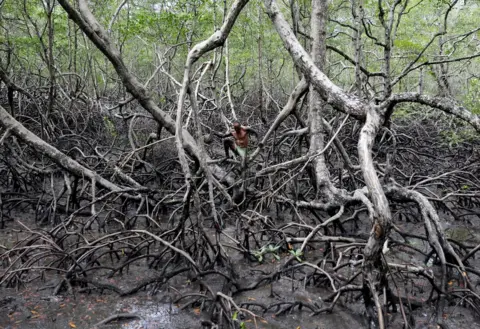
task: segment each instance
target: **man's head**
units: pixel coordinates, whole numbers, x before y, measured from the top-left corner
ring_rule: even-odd
[[[233,127],[235,130],[235,131],[239,132],[241,130],[241,126],[239,122],[240,121],[234,121],[233,123]]]

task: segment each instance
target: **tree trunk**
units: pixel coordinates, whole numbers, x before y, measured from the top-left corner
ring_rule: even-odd
[[[355,29],[354,33],[355,41],[355,88],[358,95],[361,99],[363,95],[362,90],[363,82],[361,69],[363,62],[362,40],[363,26],[362,22],[364,15],[363,5],[363,0],[351,0],[352,8],[352,13],[354,17],[355,23]]]
[[[359,160],[365,183],[368,189],[373,206],[374,211],[373,216],[374,221],[370,236],[364,251],[364,299],[371,318],[374,315],[370,308],[374,305],[369,305],[368,301],[373,297],[377,312],[379,327],[384,329],[384,320],[382,310],[377,292],[376,285],[379,282],[384,282],[380,278],[386,274],[382,272],[381,259],[381,254],[383,245],[390,230],[391,224],[391,214],[388,201],[386,197],[374,166],[372,154],[372,148],[377,134],[383,121],[383,117],[379,114],[380,110],[372,106],[368,111],[366,121],[361,131],[358,146]],[[375,269],[380,269],[378,275],[373,274]]]
[[[312,39],[311,50],[311,56],[314,63],[319,70],[323,72],[326,61],[326,32],[327,10],[328,5],[327,0],[312,1],[311,26],[311,35]],[[325,134],[324,130],[323,121],[325,104],[319,92],[310,84],[309,99],[309,113],[310,145],[309,152],[313,154],[324,148],[325,144],[324,138]],[[317,197],[325,199],[324,202],[328,202],[328,200],[333,195],[329,190],[331,184],[328,170],[326,165],[324,152],[313,159],[313,170],[315,174]]]

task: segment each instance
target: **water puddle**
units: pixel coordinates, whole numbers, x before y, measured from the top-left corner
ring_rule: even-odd
[[[116,304],[116,313],[121,313],[121,310],[129,308],[129,313],[133,313],[141,316],[144,320],[132,320],[122,325],[122,328],[129,329],[138,329],[142,328],[145,329],[178,328],[187,328],[189,323],[191,326],[191,320],[185,318],[185,314],[180,315],[179,309],[171,304],[169,303],[159,303],[152,301],[145,301],[141,304],[128,304],[128,301],[122,300]]]

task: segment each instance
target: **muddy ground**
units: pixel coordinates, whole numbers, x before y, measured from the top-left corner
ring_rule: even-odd
[[[162,285],[157,285],[153,290],[151,286],[131,296],[121,297],[107,290],[99,291],[76,289],[52,295],[62,276],[47,271],[47,275],[32,277],[32,281],[16,288],[0,288],[0,329],[17,329],[94,328],[95,324],[115,314],[134,314],[140,317],[113,321],[97,328],[159,329],[164,328],[202,328],[202,321],[209,318],[208,308],[201,304],[187,304],[187,299],[176,301],[180,296],[189,293],[202,293],[201,285],[180,274]],[[361,297],[357,292],[341,297],[333,312],[314,316],[310,310],[296,307],[285,314],[279,314],[280,308],[271,310],[264,314],[259,308],[249,307],[258,317],[245,317],[237,321],[243,321],[247,328],[286,328],[317,329],[369,328]],[[270,284],[266,283],[254,290],[235,295],[234,300],[239,306],[243,303],[270,305],[283,302],[306,301],[321,307],[323,303],[321,296],[328,294],[325,287],[305,286],[305,282],[283,276]],[[280,261],[267,255],[262,263],[244,259],[243,255],[231,249],[231,256],[237,272],[245,283],[253,282],[264,273],[271,273],[289,257],[287,253],[280,254]],[[445,229],[450,236],[470,245],[480,243],[479,219],[471,217],[468,221],[459,223],[444,217]],[[480,322],[468,308],[457,301],[447,307],[444,317],[449,328],[480,328]],[[138,281],[155,274],[156,270],[148,268],[145,263],[135,262],[127,272],[108,279],[99,273],[95,279],[126,288],[135,285]],[[0,245],[10,247],[27,234],[18,221],[33,229],[37,225],[29,213],[7,222],[7,227],[0,231]],[[398,290],[402,296],[408,291],[413,304],[426,301],[428,288],[423,280],[413,277],[403,283],[399,283]],[[415,323],[411,328],[428,328],[435,313],[433,305],[424,304],[422,308],[416,308],[413,314]],[[425,265],[408,250],[396,249],[386,254],[389,261],[414,265]],[[402,328],[401,311],[388,313],[389,328]],[[413,233],[421,229],[423,224],[401,221],[396,224],[403,230]],[[223,283],[222,279],[211,276],[207,282],[211,288],[221,291]],[[429,249],[426,243],[412,239],[411,244],[425,251]],[[224,231],[231,236],[235,235],[234,223],[228,223]],[[322,257],[322,250],[310,250],[308,258]],[[359,229],[346,224],[350,235],[358,237]],[[453,279],[449,283],[451,288],[458,288],[459,283]],[[289,221],[287,216],[276,224],[283,225]],[[478,268],[479,264],[476,259],[470,265]],[[228,247],[229,241],[223,236],[224,243]],[[479,283],[478,278],[473,278],[475,285]],[[95,230],[88,234],[96,235]],[[45,230],[49,227],[38,227]]]

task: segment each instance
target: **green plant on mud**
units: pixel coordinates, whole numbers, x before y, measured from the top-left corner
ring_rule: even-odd
[[[252,253],[255,258],[257,258],[258,262],[262,262],[266,254],[272,254],[275,258],[276,260],[280,260],[280,258],[277,252],[279,250],[280,246],[276,246],[268,245],[267,246],[263,246],[261,249],[257,250]]]
[[[242,321],[239,323],[240,329],[245,329],[247,328],[245,322]],[[232,319],[234,321],[238,321],[238,311],[237,311],[233,314]]]
[[[289,250],[289,253],[293,255],[297,260],[298,262],[302,262],[301,256],[303,255],[303,252],[299,250]]]

